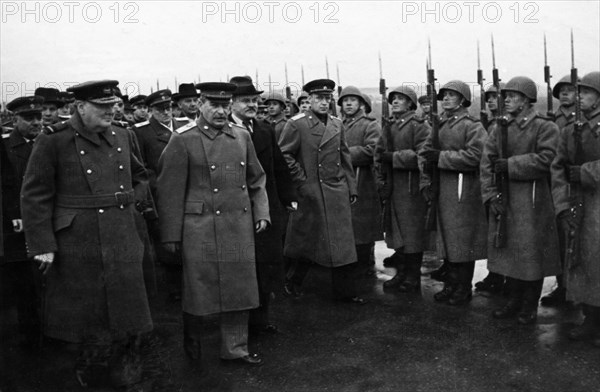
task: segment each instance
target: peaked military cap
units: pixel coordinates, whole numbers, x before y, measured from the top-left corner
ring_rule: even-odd
[[[256,89],[250,76],[235,76],[231,78],[229,82],[236,85],[236,89],[233,93],[233,96],[254,95],[259,95],[265,92]]]
[[[43,97],[35,95],[37,96],[32,96],[20,97],[13,100],[7,104],[6,109],[18,115],[23,114],[38,113],[42,113],[42,104],[44,101]]]
[[[102,80],[98,81],[89,81],[68,88],[66,92],[73,92],[75,99],[89,102],[97,104],[113,104],[119,102],[120,98],[116,94],[116,88],[118,84],[118,80]]]
[[[177,93],[172,94],[172,100],[176,101],[183,98],[190,97],[199,97],[199,94],[196,89],[193,83],[184,83],[179,85]]]
[[[60,91],[58,94],[59,99],[65,104],[74,102],[74,94],[69,92],[64,91]]]
[[[141,95],[141,94],[131,98],[129,101],[132,106],[134,106],[140,104],[146,105],[145,102],[145,101],[147,97],[146,95]]]
[[[58,107],[64,106],[65,102],[60,99],[59,93],[59,89],[51,88],[40,87],[35,90],[34,95],[42,97],[44,101],[44,103],[49,104],[54,104]]]
[[[418,102],[419,104],[430,103],[431,103],[431,100],[428,95],[421,95],[420,97],[419,95]]]
[[[145,102],[147,106],[152,106],[167,102],[171,103],[172,98],[172,94],[170,90],[168,89],[162,89],[164,90],[159,90],[151,94],[146,97]]]
[[[336,85],[334,81],[329,79],[318,79],[310,81],[303,86],[303,90],[309,94],[318,93],[332,93]]]
[[[233,95],[233,93],[236,89],[236,85],[232,83],[214,82],[205,82],[196,84],[195,87],[199,89],[202,96],[210,100],[215,101],[230,101]]]

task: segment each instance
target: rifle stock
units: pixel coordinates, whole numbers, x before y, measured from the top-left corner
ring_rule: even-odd
[[[431,179],[431,184],[430,186],[432,199],[428,206],[426,215],[425,228],[429,231],[436,231],[437,229],[438,206],[440,189],[440,175],[439,170],[436,165],[431,165],[428,169]],[[428,67],[427,72],[427,94],[431,103],[431,109],[429,113],[429,117],[432,129],[431,134],[432,149],[440,150],[438,113],[437,106],[437,96],[435,86],[435,74],[434,70]]]

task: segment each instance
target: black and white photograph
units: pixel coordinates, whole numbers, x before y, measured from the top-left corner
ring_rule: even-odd
[[[26,1],[0,0],[0,392],[145,392],[250,391],[415,392],[588,392],[600,389],[600,0],[550,1],[194,1],[190,0]]]

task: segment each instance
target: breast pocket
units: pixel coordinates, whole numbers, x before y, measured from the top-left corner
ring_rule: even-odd
[[[185,204],[185,208],[184,213],[187,214],[198,215],[202,215],[203,213],[204,202],[202,201],[186,201]]]
[[[53,225],[54,231],[55,233],[68,228],[72,226],[75,218],[76,214],[72,213],[70,214],[65,214],[57,216],[53,218]]]

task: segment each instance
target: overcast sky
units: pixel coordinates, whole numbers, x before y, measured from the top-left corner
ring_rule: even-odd
[[[516,75],[526,75],[543,84],[543,37],[546,32],[548,47],[548,59],[555,83],[571,69],[569,33],[572,27],[575,39],[575,61],[581,75],[600,68],[600,1],[458,1],[454,2],[368,1],[295,2],[291,1],[222,2],[198,1],[69,1],[43,2],[1,1],[2,13],[0,32],[0,76],[3,102],[32,93],[36,86],[53,85],[62,89],[76,82],[103,78],[118,79],[130,94],[151,92],[158,78],[161,88],[176,89],[175,82],[226,81],[227,76],[248,74],[254,78],[258,70],[260,85],[267,83],[269,73],[273,83],[285,83],[284,67],[287,62],[289,84],[301,86],[301,64],[304,68],[305,81],[326,76],[325,57],[328,58],[330,77],[335,80],[338,65],[341,84],[362,87],[378,87],[379,72],[377,55],[381,52],[384,76],[391,87],[409,81],[420,85],[424,81],[428,37],[432,47],[432,63],[440,83],[456,78],[475,84],[477,64],[477,40],[480,40],[481,64],[487,83],[491,83],[492,62],[490,36],[494,34],[497,65],[504,81]]]

